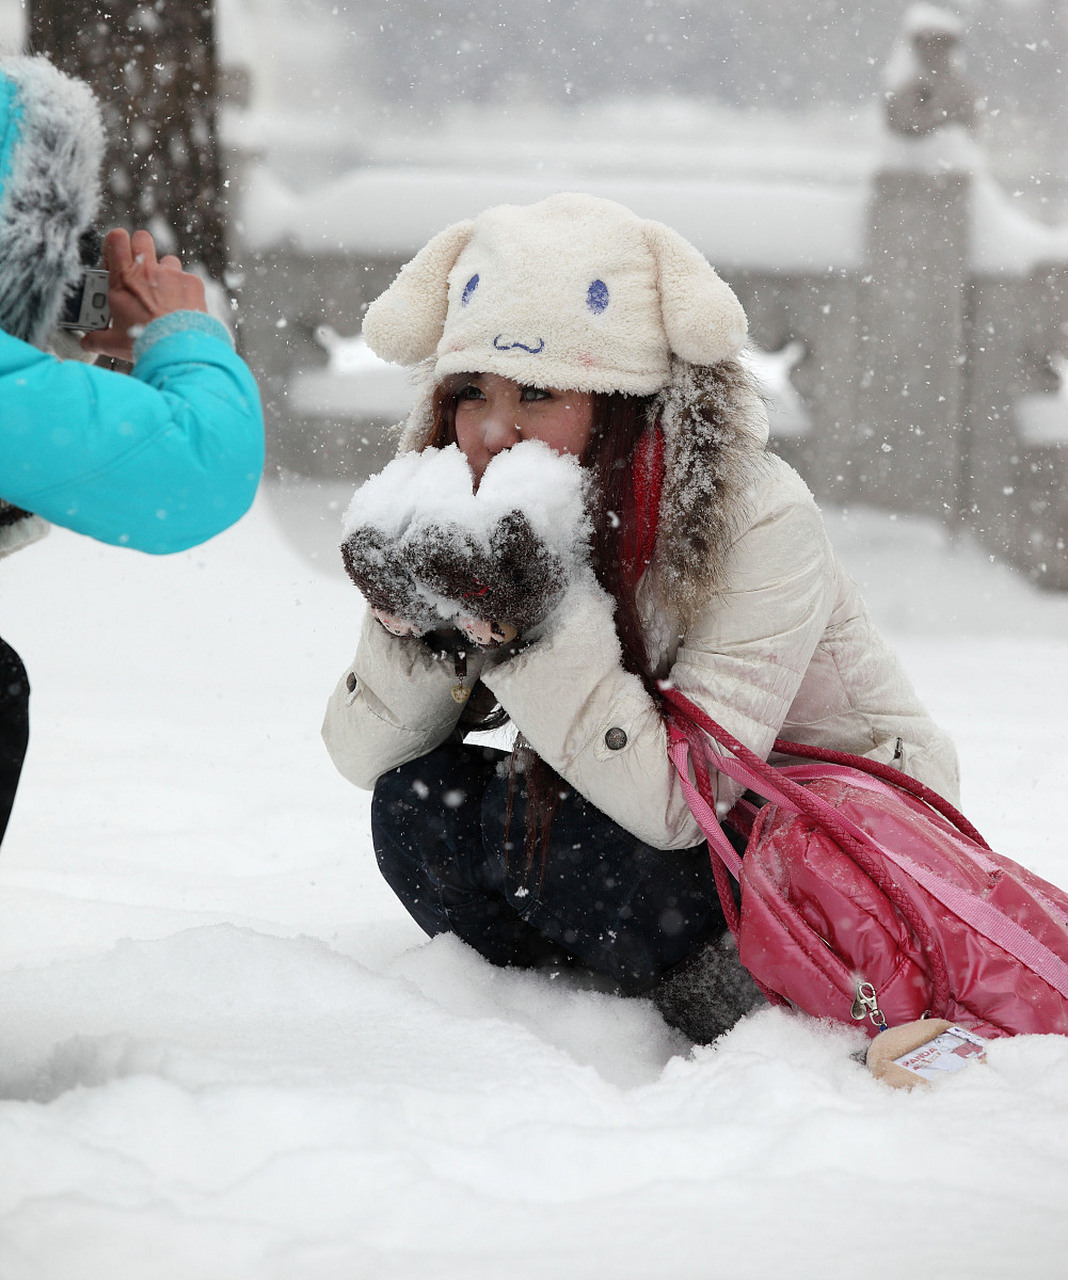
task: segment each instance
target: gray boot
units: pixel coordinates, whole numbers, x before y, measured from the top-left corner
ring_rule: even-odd
[[[753,1009],[766,1003],[755,982],[739,960],[736,945],[729,931],[725,931],[661,978],[648,993],[665,1021],[699,1044],[708,1044],[733,1027],[738,1020]]]

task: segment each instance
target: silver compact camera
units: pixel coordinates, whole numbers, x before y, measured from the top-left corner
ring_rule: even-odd
[[[79,243],[79,255],[83,270],[77,283],[66,297],[58,322],[58,328],[85,332],[107,328],[110,322],[110,313],[108,303],[108,272],[102,265],[102,237],[95,228],[90,228],[82,234]]]
[[[66,300],[57,325],[61,329],[89,331],[107,328],[110,321],[110,312],[108,304],[108,271],[101,268],[84,268],[78,284]]]

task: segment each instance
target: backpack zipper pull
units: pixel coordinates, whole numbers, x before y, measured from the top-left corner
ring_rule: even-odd
[[[459,651],[454,654],[454,669],[457,682],[451,688],[451,695],[454,701],[459,704],[465,704],[471,693],[471,688],[466,684],[467,674],[467,667],[466,652]]]
[[[878,1004],[878,998],[874,986],[859,976],[855,983],[855,993],[850,1016],[857,1021],[862,1021],[866,1016],[880,1031],[887,1030],[887,1024]]]

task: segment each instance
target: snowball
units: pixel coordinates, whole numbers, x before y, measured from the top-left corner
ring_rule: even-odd
[[[343,534],[347,537],[358,528],[375,528],[392,538],[400,536],[416,516],[442,515],[454,520],[472,500],[473,481],[470,469],[464,456],[455,444],[442,449],[431,449],[401,454],[356,490],[343,519]]]
[[[499,518],[514,510],[523,511],[537,533],[553,551],[569,557],[590,532],[585,507],[585,474],[576,456],[559,454],[541,441],[523,441],[497,455],[488,465],[476,493],[467,460],[456,445],[402,454],[357,489],[342,522],[345,537],[357,529],[376,528],[390,538],[401,538],[406,532],[431,526],[459,528],[486,548]]]
[[[577,456],[557,453],[545,443],[531,440],[522,442],[492,458],[485,471],[477,495],[491,526],[503,515],[512,510],[523,511],[535,531],[551,549],[566,557],[574,552],[578,543],[588,537],[590,527],[586,509],[586,477]]]

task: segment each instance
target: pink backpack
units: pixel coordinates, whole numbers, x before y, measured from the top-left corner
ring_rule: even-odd
[[[817,762],[776,768],[761,760],[677,690],[667,689],[669,752],[692,811],[708,840],[721,901],[742,961],[769,999],[816,1016],[863,1023],[869,1035],[928,1015],[949,1020],[989,1037],[1023,1033],[1068,1033],[1068,895],[987,846],[976,830],[944,799],[899,771],[866,759],[777,740],[775,751]],[[768,801],[758,809],[743,798],[724,821],[748,838],[741,858],[719,826],[712,802],[711,772],[726,774]],[[726,873],[740,885],[740,912]]]

